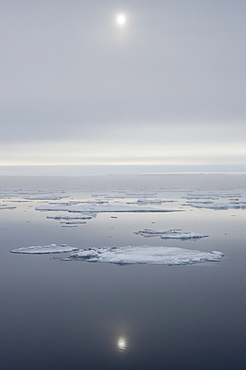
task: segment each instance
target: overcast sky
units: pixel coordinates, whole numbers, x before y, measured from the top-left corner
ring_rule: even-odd
[[[164,0],[154,1],[132,0],[128,1],[108,0],[0,0],[0,165],[14,164],[187,164],[246,164],[246,0]],[[122,27],[116,23],[117,14],[125,14],[126,22]]]

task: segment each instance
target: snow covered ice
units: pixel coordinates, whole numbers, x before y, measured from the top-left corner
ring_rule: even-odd
[[[66,244],[57,245],[55,244],[49,244],[51,245],[40,246],[36,246],[24,247],[12,250],[11,249],[11,253],[30,254],[46,254],[57,253],[72,252],[78,250],[78,248],[69,246]]]
[[[198,239],[208,237],[208,235],[205,235],[193,232],[182,232],[181,229],[165,229],[161,230],[155,229],[144,229],[134,233],[145,237],[160,237],[163,239],[179,239],[183,240],[192,239]]]
[[[208,262],[219,262],[223,256],[223,253],[218,251],[206,252],[179,248],[158,246],[147,246],[109,247],[95,248],[87,250],[80,250],[77,252],[72,254],[64,260],[85,260],[89,262],[101,262],[119,264],[146,264],[169,265],[189,265]]]

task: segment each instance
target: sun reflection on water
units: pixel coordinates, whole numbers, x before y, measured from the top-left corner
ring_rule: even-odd
[[[127,341],[126,337],[122,336],[120,336],[117,340],[117,349],[121,352],[123,352],[127,350]]]

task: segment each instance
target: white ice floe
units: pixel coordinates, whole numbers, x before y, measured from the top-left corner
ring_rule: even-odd
[[[104,197],[106,199],[115,199],[132,198],[152,198],[156,196],[158,194],[156,193],[146,193],[141,192],[137,193],[125,193],[111,194]]]
[[[46,201],[53,200],[60,200],[64,198],[66,196],[54,196],[50,195],[44,196],[46,195],[41,195],[39,196],[28,196],[24,197],[24,199],[29,200],[37,200],[44,201],[48,200]]]
[[[181,197],[186,199],[189,200],[198,200],[202,199],[207,200],[218,200],[219,198],[220,197],[212,196],[208,196],[210,195],[204,196],[195,195],[193,196]]]
[[[137,200],[137,204],[143,205],[148,204],[155,204],[170,203],[175,202],[174,200],[170,200],[154,199],[148,199],[142,198]]]
[[[241,194],[236,193],[232,194],[233,193],[227,193],[222,191],[221,193],[213,193],[215,192],[209,193],[189,193],[185,198],[189,200],[198,199],[207,199],[216,200],[220,198],[241,197]]]
[[[76,213],[81,213],[90,212],[94,213],[115,212],[178,212],[182,210],[166,209],[161,208],[139,207],[138,205],[134,206],[126,205],[122,204],[112,205],[107,204],[105,205],[94,205],[96,206],[80,205],[75,206],[67,205],[62,205],[52,206],[48,205],[38,206],[35,209],[39,211],[64,211]]]
[[[189,265],[207,262],[219,262],[223,256],[223,253],[218,251],[206,252],[177,248],[158,246],[129,246],[125,247],[103,247],[98,249],[80,250],[64,260],[85,260],[89,262],[102,262],[120,264],[152,264],[175,265]]]
[[[192,204],[214,204],[214,201],[206,200],[208,201],[204,201],[196,200],[198,201],[192,200],[192,203],[191,201],[187,201],[185,204],[181,204],[184,206]]]
[[[130,197],[134,197],[149,198],[154,197],[158,194],[155,192],[152,193],[148,192],[138,192],[134,193],[130,192],[126,192],[125,195],[125,196]]]
[[[192,239],[196,239],[208,237],[208,235],[205,235],[193,232],[182,232],[181,229],[164,229],[160,230],[156,229],[144,229],[134,233],[145,237],[160,237],[163,239],[179,239],[183,240]]]
[[[1,205],[0,206],[0,210],[12,210],[16,208],[15,206]]]
[[[200,203],[196,203],[190,202],[192,203],[186,204],[193,207],[194,208],[200,208],[217,210],[221,210],[238,209],[246,209],[246,203],[242,202],[241,203],[237,202],[231,203],[218,203],[208,204]]]
[[[12,250],[11,249],[11,253],[30,254],[44,254],[57,253],[72,252],[78,250],[78,248],[73,247],[69,246],[66,244],[57,245],[55,244],[49,244],[51,245],[40,246],[36,246],[24,247]]]

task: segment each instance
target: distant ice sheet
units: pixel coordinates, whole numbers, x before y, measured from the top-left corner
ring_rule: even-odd
[[[65,196],[61,196],[45,195],[41,195],[37,196],[28,196],[24,197],[24,199],[29,200],[41,200],[39,201],[45,200],[43,201],[50,200],[60,200],[64,198],[65,198]]]
[[[179,239],[183,240],[192,239],[196,239],[208,237],[208,235],[205,235],[193,232],[182,232],[181,229],[161,229],[163,230],[155,229],[144,229],[134,233],[145,237],[155,237],[157,236],[162,238],[163,239]]]
[[[216,200],[220,198],[230,198],[241,197],[241,194],[237,193],[230,193],[222,191],[218,193],[213,192],[201,193],[203,192],[197,193],[191,193],[187,194],[186,199],[192,200],[195,199],[205,199]]]
[[[15,206],[1,205],[0,206],[0,210],[12,210],[16,208]]]
[[[187,203],[187,205],[191,206],[194,208],[199,208],[208,209],[219,210],[238,209],[246,209],[246,203],[244,202],[239,202],[221,203],[214,203],[210,204],[198,203],[190,202],[192,203]]]
[[[109,199],[115,199],[132,198],[152,198],[156,196],[158,194],[156,193],[149,193],[140,192],[136,193],[123,193],[109,194],[105,196],[104,197],[104,198]]]
[[[94,213],[115,212],[178,212],[182,210],[167,209],[161,208],[154,208],[141,206],[141,207],[137,205],[136,206],[132,206],[123,204],[111,205],[105,204],[107,205],[95,205],[97,206],[79,205],[75,206],[63,205],[54,206],[48,205],[38,206],[34,209],[41,211],[66,211],[76,213],[81,213],[90,212]]]
[[[78,248],[73,247],[69,246],[66,244],[59,245],[53,244],[49,244],[51,245],[40,246],[36,246],[24,247],[12,250],[11,249],[11,253],[30,254],[44,254],[57,253],[72,252],[78,250]]]
[[[175,200],[171,200],[170,198],[170,200],[156,199],[150,199],[140,198],[142,199],[138,199],[136,203],[140,205],[151,204],[158,204],[167,203],[171,203],[175,202]]]
[[[204,252],[179,248],[166,247],[160,246],[129,246],[125,247],[103,247],[98,249],[80,250],[78,252],[74,253],[64,260],[85,260],[89,262],[102,262],[120,264],[151,264],[174,265],[189,265],[207,262],[219,262],[223,256],[223,253],[218,251],[208,252]]]

